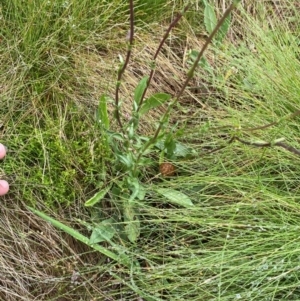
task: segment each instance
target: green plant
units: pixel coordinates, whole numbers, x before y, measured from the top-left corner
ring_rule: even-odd
[[[129,42],[127,56],[125,60],[121,59],[121,63],[119,67],[114,103],[115,107],[115,117],[119,127],[119,132],[111,131],[109,125],[107,109],[105,104],[110,100],[107,96],[102,96],[100,100],[98,114],[98,124],[100,125],[107,148],[112,150],[111,154],[114,160],[114,165],[112,169],[114,173],[122,172],[122,180],[114,180],[111,189],[115,191],[112,198],[118,198],[122,195],[123,199],[121,212],[123,212],[124,226],[124,230],[129,240],[134,243],[138,238],[140,231],[140,222],[136,213],[140,206],[139,201],[143,201],[147,192],[161,194],[170,202],[174,204],[186,207],[194,206],[192,202],[187,195],[173,189],[162,189],[154,191],[150,191],[141,181],[141,175],[147,166],[153,164],[153,155],[159,151],[161,158],[173,159],[177,156],[186,156],[190,155],[190,150],[175,140],[175,128],[169,129],[168,124],[170,115],[174,107],[178,102],[193,75],[196,67],[199,63],[207,46],[212,40],[222,25],[227,20],[231,11],[235,6],[235,2],[226,12],[221,20],[215,24],[215,29],[211,31],[206,43],[195,59],[193,64],[188,72],[187,78],[183,84],[181,90],[175,98],[171,99],[171,95],[164,93],[156,93],[148,97],[144,97],[151,82],[155,68],[155,61],[169,33],[179,20],[183,14],[179,14],[170,25],[166,33],[158,47],[153,59],[151,69],[150,75],[142,78],[134,91],[134,95],[132,113],[129,121],[124,124],[121,113],[121,103],[119,97],[119,89],[121,84],[122,76],[125,71],[129,61],[133,44],[134,31],[133,20],[133,7],[131,3],[131,22]],[[150,137],[139,134],[139,126],[141,118],[151,110],[164,104],[168,104],[166,111],[158,122],[154,135]],[[100,192],[91,199],[86,202],[86,206],[94,205],[97,202],[101,201],[110,188],[104,188],[103,192]],[[187,10],[188,6],[184,9],[184,13]]]
[[[140,222],[137,213],[145,197],[146,193],[159,194],[165,197],[167,201],[176,205],[188,208],[193,207],[193,201],[184,193],[171,188],[157,189],[150,188],[142,181],[145,168],[152,164],[154,155],[159,153],[161,158],[174,159],[191,155],[192,150],[179,143],[176,139],[176,126],[169,127],[170,114],[181,97],[201,60],[206,49],[230,14],[240,1],[235,1],[231,4],[210,34],[201,50],[197,55],[178,94],[173,98],[167,93],[156,93],[146,98],[146,93],[154,74],[156,59],[171,30],[178,22],[182,16],[187,11],[188,6],[179,14],[169,26],[154,55],[149,76],[143,77],[135,89],[132,105],[132,113],[128,122],[124,122],[122,114],[122,104],[119,93],[123,75],[130,60],[134,37],[134,24],[133,1],[130,0],[130,30],[127,55],[124,61],[122,57],[117,75],[117,80],[115,94],[113,101],[114,105],[114,117],[119,128],[116,132],[111,125],[108,114],[107,103],[112,100],[106,95],[101,96],[96,116],[96,122],[102,134],[102,142],[107,152],[107,160],[112,177],[108,180],[106,168],[102,172],[102,178],[103,182],[102,189],[86,202],[85,206],[92,207],[103,200],[108,193],[117,205],[116,211],[121,212],[122,220],[122,226],[121,233],[125,233],[130,242],[135,243],[139,237],[140,229]],[[92,233],[90,239],[84,237],[76,231],[59,223],[38,210],[30,208],[33,212],[81,241],[94,247],[100,242],[106,241],[116,250],[117,254],[109,252],[103,247],[95,247],[98,251],[122,264],[129,265],[133,263],[136,268],[139,264],[127,256],[122,248],[117,246],[112,240],[118,229],[114,228],[119,224],[114,217],[106,219],[96,220],[92,225],[84,223]],[[165,112],[157,123],[156,129],[153,135],[149,137],[139,133],[139,126],[141,122],[141,118],[152,110],[163,104],[167,105]]]

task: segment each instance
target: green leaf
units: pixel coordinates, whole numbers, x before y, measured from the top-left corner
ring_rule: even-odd
[[[136,215],[136,212],[132,203],[126,202],[125,204],[124,202],[123,216],[125,223],[126,221],[125,232],[128,238],[131,242],[135,242],[139,236],[140,234],[140,222]]]
[[[154,94],[145,100],[140,110],[140,114],[142,115],[147,113],[148,111],[161,105],[167,101],[171,98],[171,95],[166,93],[156,93]]]
[[[200,60],[199,62],[199,66],[205,70],[211,72],[212,72],[213,69],[204,55]],[[188,61],[188,63],[193,64],[197,58],[199,54],[199,51],[197,50],[190,50],[188,54],[190,61]]]
[[[143,200],[145,196],[146,192],[145,188],[142,185],[136,177],[132,177],[128,176],[126,179],[127,182],[127,186],[130,190],[132,192],[130,197],[129,198],[128,202],[130,203],[134,201],[137,197],[139,200]]]
[[[205,27],[208,33],[211,34],[214,29],[215,28],[217,24],[217,20],[216,15],[212,6],[208,3],[206,3],[204,11],[204,21]]]
[[[131,169],[134,163],[134,159],[133,158],[132,153],[128,153],[124,155],[122,154],[116,154],[116,155],[120,161],[127,169]]]
[[[189,59],[193,60],[192,61],[192,63],[196,60],[199,54],[199,51],[194,49],[190,50],[189,49],[188,55]]]
[[[97,113],[97,120],[105,129],[109,129],[110,125],[108,116],[107,103],[108,97],[105,95],[101,95],[99,102]]]
[[[172,159],[174,154],[175,148],[176,150],[176,143],[174,139],[173,140],[173,136],[172,134],[168,134],[164,142],[164,146],[166,153],[166,157],[170,159]]]
[[[156,191],[166,197],[171,203],[182,206],[188,208],[192,207],[194,205],[189,197],[185,194],[176,190],[167,188],[160,188],[156,190]]]
[[[137,240],[140,234],[140,222],[137,218],[135,221],[128,223],[125,227],[125,232],[129,240],[133,243]]]
[[[142,201],[143,200],[144,200],[146,194],[146,190],[140,183],[139,191],[137,195],[138,200]]]
[[[171,143],[169,147],[172,152],[171,154],[176,158],[181,157],[185,158],[193,156],[197,154],[196,151],[182,143],[175,141],[177,140],[172,140],[175,142],[175,149],[173,149],[173,144]],[[172,159],[172,157],[169,157],[167,145],[169,142],[166,142],[166,139],[162,139],[155,144],[155,148],[156,147],[161,150],[165,150],[167,147],[167,154],[168,158]]]
[[[209,71],[211,72],[212,70],[212,68],[208,61],[205,57],[204,55],[203,58],[202,56],[199,62],[199,66],[201,66],[204,70]]]
[[[241,1],[242,0],[234,0],[233,3],[233,5],[237,6]]]
[[[114,219],[108,219],[103,221],[93,228],[92,234],[91,234],[89,242],[90,244],[94,244],[105,241],[109,241],[113,237],[115,233],[115,229],[112,224],[113,220]]]
[[[85,206],[88,207],[94,206],[97,203],[102,200],[107,193],[108,193],[111,188],[111,185],[106,188],[98,192],[91,198],[85,202]]]
[[[175,156],[178,157],[183,157],[185,158],[195,154],[195,150],[194,152],[193,149],[188,147],[185,145],[181,143],[177,142],[176,143],[176,147],[174,153]]]
[[[134,111],[136,111],[141,101],[142,96],[147,86],[147,84],[149,77],[147,76],[145,77],[143,77],[138,84],[134,92]]]
[[[135,213],[134,207],[132,203],[130,203],[126,202],[124,205],[124,209],[123,213],[124,221],[126,222],[130,221],[128,222],[134,221]]]

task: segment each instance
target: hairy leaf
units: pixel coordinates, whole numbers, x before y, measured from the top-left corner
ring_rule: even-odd
[[[144,92],[147,86],[147,83],[149,78],[150,77],[146,76],[142,78],[138,84],[134,92],[134,111],[136,111],[142,99],[141,99]]]
[[[205,27],[208,33],[211,34],[214,29],[215,28],[217,24],[217,20],[216,15],[212,6],[208,3],[206,3],[204,11],[204,21]]]
[[[125,232],[128,238],[131,242],[135,242],[138,238],[140,234],[140,222],[135,213],[136,213],[134,208],[133,204],[128,202],[124,204],[124,212],[123,210],[124,218],[125,223],[126,221]]]
[[[59,229],[63,230],[66,233],[70,235],[74,238],[78,240],[103,254],[120,263],[126,265],[124,266],[131,267],[132,265],[132,259],[130,259],[127,255],[123,254],[117,254],[112,252],[106,248],[103,247],[97,244],[90,244],[88,238],[72,228],[62,223],[57,220],[52,218],[44,213],[35,209],[31,207],[26,207],[30,210],[35,214]],[[139,266],[136,263],[135,266]]]
[[[140,114],[143,115],[147,113],[148,111],[161,105],[167,101],[171,98],[171,95],[166,93],[156,93],[154,94],[145,100],[140,110]]]
[[[174,204],[182,206],[188,208],[192,207],[194,205],[189,197],[185,194],[176,190],[168,188],[160,188],[156,190],[156,191],[164,196],[168,199],[168,201]]]
[[[108,219],[103,221],[93,228],[93,229],[89,242],[90,244],[94,244],[105,241],[109,241],[113,237],[115,233],[115,229],[112,224],[113,220],[114,219]]]
[[[134,220],[136,221],[130,222],[125,226],[125,232],[129,240],[133,243],[137,240],[140,234],[140,221],[137,219]]]

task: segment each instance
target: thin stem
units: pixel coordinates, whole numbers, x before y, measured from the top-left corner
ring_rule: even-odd
[[[116,88],[115,93],[115,110],[116,118],[121,130],[123,131],[123,127],[120,114],[119,107],[119,93],[121,82],[122,77],[124,73],[129,62],[130,57],[131,55],[134,38],[134,11],[133,0],[129,0],[130,18],[130,23],[129,40],[126,58],[124,64],[119,68],[118,72]]]
[[[156,62],[157,57],[161,50],[163,46],[171,31],[179,21],[188,9],[190,5],[188,4],[181,13],[179,13],[169,26],[162,39],[159,45],[153,58],[152,64],[154,65],[154,66],[152,66],[148,81],[147,80],[147,85],[142,95],[141,100],[138,107],[137,111],[139,111],[143,103],[145,95],[147,91],[154,74],[155,68],[155,60]]]

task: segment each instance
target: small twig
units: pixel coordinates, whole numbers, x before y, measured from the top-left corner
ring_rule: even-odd
[[[116,88],[115,93],[115,112],[117,121],[120,127],[121,131],[123,131],[123,127],[120,115],[119,106],[119,91],[121,83],[121,80],[124,73],[129,62],[130,57],[131,55],[134,37],[134,11],[133,0],[129,0],[130,18],[129,42],[128,45],[127,53],[125,61],[123,65],[119,68],[118,72]]]
[[[260,147],[269,147],[273,145],[275,145],[275,143],[271,144],[273,143],[267,142],[256,142],[246,141],[238,137],[234,137],[233,141],[236,140],[243,144],[251,146]]]
[[[297,149],[281,141],[267,142],[249,142],[241,139],[237,137],[234,139],[244,144],[257,147],[267,147],[278,146],[283,148],[290,152],[300,156],[300,150]]]
[[[300,150],[280,141],[275,141],[274,143],[266,142],[249,142],[241,139],[237,137],[232,137],[228,143],[229,144],[236,140],[246,145],[249,145],[257,147],[265,147],[278,146],[283,148],[290,152],[299,156],[300,156]],[[242,130],[249,132],[250,131],[262,130],[267,128],[278,124],[283,120],[291,119],[299,115],[300,115],[300,110],[296,110],[295,112],[285,117],[278,121],[273,122],[265,125],[252,128],[247,128]],[[225,145],[211,151],[208,153],[212,153],[220,150],[226,147],[226,145]]]
[[[225,145],[218,147],[218,148],[211,151],[208,153],[210,154],[220,150],[224,148],[236,140],[245,145],[247,145],[262,148],[267,147],[278,146],[283,148],[290,152],[299,156],[300,156],[300,150],[292,146],[282,142],[283,141],[265,142],[253,142],[244,140],[238,137],[234,136],[229,140],[227,145]]]
[[[265,129],[272,126],[276,125],[282,121],[282,120],[291,119],[297,116],[298,115],[300,115],[300,110],[296,110],[295,112],[285,117],[278,121],[273,122],[265,125],[252,128],[247,128],[242,130],[247,131],[253,131]]]
[[[275,145],[280,146],[284,148],[288,151],[300,156],[300,150],[293,147],[282,142],[278,142],[273,145]]]
[[[212,150],[207,153],[209,154],[214,153],[225,148],[235,140],[235,139],[234,135],[228,142],[226,145],[220,146],[215,149]]]

